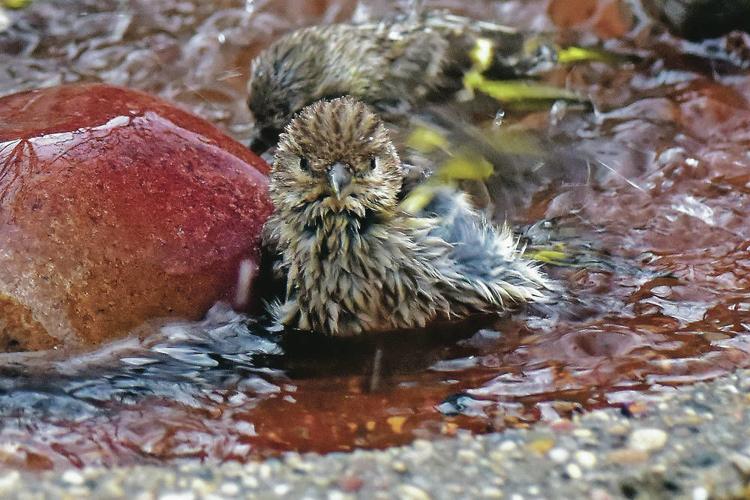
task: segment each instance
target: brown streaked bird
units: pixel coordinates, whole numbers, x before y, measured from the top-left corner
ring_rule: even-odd
[[[415,16],[401,16],[373,23],[328,25],[307,27],[288,34],[273,43],[254,59],[251,69],[248,104],[256,120],[256,136],[251,145],[253,151],[262,152],[275,143],[279,133],[297,111],[319,99],[351,95],[374,106],[380,114],[395,117],[423,102],[441,100],[463,88],[462,77],[472,66],[471,53],[481,39],[494,47],[491,64],[487,72],[495,78],[514,78],[552,67],[556,60],[556,49],[537,34],[529,35],[499,24],[479,21],[438,11]]]
[[[341,336],[424,326],[436,319],[454,319],[481,312],[502,312],[524,303],[543,299],[550,285],[535,264],[522,258],[509,228],[495,228],[469,206],[463,194],[444,187],[418,215],[400,211],[397,199],[404,175],[399,157],[381,120],[365,104],[349,96],[315,103],[301,110],[281,135],[271,174],[270,190],[275,210],[265,227],[265,243],[279,258],[277,269],[286,280],[285,298],[272,306],[273,315],[286,327]]]

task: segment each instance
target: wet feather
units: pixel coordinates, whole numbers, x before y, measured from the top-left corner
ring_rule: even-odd
[[[294,118],[282,135],[272,169],[270,191],[276,209],[265,228],[266,243],[279,256],[281,273],[287,272],[286,298],[272,310],[276,318],[287,327],[336,335],[346,335],[424,326],[437,319],[455,318],[481,312],[505,311],[526,302],[543,299],[549,283],[534,263],[522,258],[508,228],[496,228],[470,207],[463,193],[443,187],[420,213],[410,214],[400,210],[397,197],[403,180],[403,167],[383,124],[365,104],[348,97],[313,103]],[[340,192],[330,184],[330,170],[336,165],[347,170],[350,181]]]

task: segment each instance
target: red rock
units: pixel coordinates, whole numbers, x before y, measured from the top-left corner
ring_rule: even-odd
[[[634,20],[632,12],[623,0],[550,0],[547,9],[547,13],[549,17],[556,26],[563,29],[572,29],[582,31],[592,31],[600,38],[606,39],[611,38],[619,38],[623,36],[632,28]]]
[[[604,5],[594,26],[594,30],[598,37],[603,39],[616,38],[621,38],[627,34],[633,27],[635,19],[627,4],[622,0],[614,0]]]
[[[594,16],[598,8],[598,0],[551,0],[548,6],[548,15],[557,27],[562,28],[573,28],[581,25]]]
[[[272,209],[267,193],[267,164],[210,124],[154,97],[139,92],[105,85],[80,85],[32,91],[0,98],[0,350],[35,350],[58,346],[89,346],[127,334],[151,319],[170,316],[199,319],[216,300],[231,300],[235,295],[241,261],[257,266],[260,228]]]

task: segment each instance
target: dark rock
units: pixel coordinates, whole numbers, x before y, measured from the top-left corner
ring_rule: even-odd
[[[672,31],[679,35],[691,40],[699,40],[718,37],[735,30],[750,31],[750,0],[647,0],[643,3],[652,14],[667,23]]]

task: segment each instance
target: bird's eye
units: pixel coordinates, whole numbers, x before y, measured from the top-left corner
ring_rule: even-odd
[[[308,171],[309,169],[309,161],[308,159],[304,157],[300,157],[299,164],[300,168],[304,171]]]
[[[370,160],[370,169],[373,170],[375,169],[377,165],[377,161],[375,157],[372,157]]]

